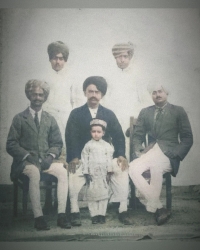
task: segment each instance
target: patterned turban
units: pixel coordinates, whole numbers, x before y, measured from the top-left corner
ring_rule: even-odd
[[[127,43],[115,44],[112,49],[113,56],[116,58],[116,57],[120,56],[121,53],[127,52],[129,55],[130,56],[132,57],[133,55],[134,50],[133,46],[134,45],[130,42]]]
[[[100,125],[104,127],[105,129],[107,127],[107,123],[103,120],[98,119],[94,119],[90,122],[90,126]]]

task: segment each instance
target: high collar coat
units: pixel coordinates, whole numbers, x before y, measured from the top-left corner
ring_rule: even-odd
[[[81,152],[87,142],[91,139],[90,128],[90,122],[92,118],[87,104],[82,106],[71,111],[67,124],[66,128],[65,135],[67,150],[67,162],[69,162],[75,158],[81,159]],[[106,142],[111,142],[111,140],[114,147],[114,153],[113,157],[124,156],[125,158],[125,138],[120,124],[115,114],[110,110],[106,108],[101,105],[99,105],[97,113],[96,118],[106,121],[107,125],[106,132],[103,138]]]

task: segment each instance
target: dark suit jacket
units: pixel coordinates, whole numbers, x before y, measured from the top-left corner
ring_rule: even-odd
[[[60,131],[56,121],[53,116],[42,110],[40,125],[40,129],[38,133],[36,126],[33,118],[30,112],[28,107],[26,110],[16,115],[13,119],[8,136],[7,140],[6,149],[9,154],[13,157],[13,162],[11,166],[11,180],[14,180],[23,170],[26,164],[26,161],[22,161],[27,154],[31,154],[34,158],[36,166],[40,167],[39,158],[43,160],[47,154],[51,153],[56,155],[56,159],[60,155],[63,144]]]
[[[154,119],[155,105],[142,109],[138,117],[135,129],[134,130],[133,138],[134,152],[142,150],[142,143],[145,139],[146,134],[148,134],[149,143],[157,142],[163,153],[169,157],[167,152],[170,151],[177,157],[170,160],[173,170],[172,175],[175,176],[178,172],[179,165],[181,159],[182,161],[189,151],[193,143],[193,136],[190,123],[187,115],[185,111],[182,107],[174,105],[167,103],[163,117],[159,127],[156,133],[155,133],[153,128],[154,124]]]
[[[67,124],[65,134],[66,143],[67,151],[67,162],[70,162],[72,159],[77,158],[81,159],[81,152],[85,144],[91,139],[90,128],[90,122],[92,119],[88,106],[86,104],[82,106],[71,111]],[[125,138],[121,126],[118,121],[114,113],[110,110],[100,105],[99,106],[98,111],[96,117],[97,119],[101,119],[107,122],[106,132],[103,138],[105,141],[110,142],[110,138],[112,139],[112,143],[114,147],[114,153],[113,157],[124,156],[125,158]]]

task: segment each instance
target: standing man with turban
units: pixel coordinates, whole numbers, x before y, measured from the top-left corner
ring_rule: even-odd
[[[152,103],[152,99],[148,96],[144,87],[144,83],[141,78],[142,72],[141,73],[142,68],[138,68],[137,62],[133,64],[134,47],[132,42],[128,42],[126,43],[119,43],[115,44],[112,48],[112,53],[117,64],[116,66],[115,62],[110,66],[109,73],[107,76],[107,79],[109,83],[108,92],[103,101],[102,104],[113,111],[116,115],[122,127],[124,134],[130,125],[130,117],[132,116],[137,117],[141,109]],[[129,156],[129,140],[130,139],[126,138],[126,153],[127,159]]]
[[[69,70],[66,66],[68,61],[69,51],[68,47],[62,41],[57,41],[49,44],[47,50],[52,69],[53,69],[49,75],[47,81],[50,85],[50,89],[51,89],[49,97],[47,101],[44,106],[44,109],[54,116],[57,121],[61,131],[62,138],[64,141],[64,135],[65,127],[69,114],[73,107],[73,88],[71,82],[69,82]],[[64,147],[65,149],[65,144]]]
[[[50,73],[45,78],[48,83],[49,83],[50,87],[50,94],[48,99],[44,105],[44,109],[49,113],[54,116],[57,122],[60,129],[63,142],[63,148],[60,158],[66,165],[66,159],[65,132],[65,126],[69,115],[73,107],[74,103],[73,104],[74,98],[74,89],[71,83],[73,82],[70,75],[70,71],[67,66],[66,68],[69,55],[69,50],[68,46],[61,41],[57,41],[49,44],[47,48],[50,63],[52,68]],[[45,204],[43,210],[46,215],[57,208],[56,193],[51,194],[51,190],[47,190],[46,195]],[[51,202],[53,197],[53,203]]]
[[[8,153],[13,157],[13,162],[11,168],[11,180],[13,181],[21,175],[26,175],[29,179],[29,191],[31,203],[35,221],[34,227],[38,230],[46,230],[50,229],[45,220],[43,214],[40,202],[40,188],[39,186],[41,174],[46,173],[55,176],[58,180],[57,194],[58,198],[58,214],[57,225],[62,228],[70,228],[70,225],[67,220],[65,215],[68,187],[67,171],[64,167],[63,163],[59,162],[58,158],[61,152],[63,144],[59,128],[55,119],[55,118],[48,113],[42,110],[42,105],[47,100],[50,90],[48,85],[46,82],[34,79],[27,82],[25,88],[26,97],[30,100],[30,106],[24,111],[16,115],[13,120],[10,129],[7,140],[6,148]]]
[[[130,163],[129,174],[134,184],[145,199],[146,203],[146,209],[148,212],[155,213],[155,218],[158,225],[160,225],[166,222],[170,216],[170,211],[163,207],[160,199],[160,195],[162,187],[163,173],[170,172],[172,176],[176,177],[180,163],[185,157],[189,151],[193,143],[193,136],[190,123],[187,115],[185,111],[182,107],[171,104],[167,101],[168,97],[168,92],[164,86],[160,84],[156,84],[149,89],[155,105],[142,109],[137,120],[136,127],[134,128],[133,141],[134,152],[137,158]],[[146,181],[142,175],[146,170],[150,170],[151,177],[150,184]],[[146,135],[148,136],[148,150],[143,148],[142,144]]]
[[[107,83],[103,77],[97,76],[91,76],[86,79],[83,84],[83,90],[87,100],[86,104],[78,108],[76,108],[71,112],[67,123],[65,137],[66,135],[67,157],[67,161],[69,165],[69,192],[71,208],[71,222],[72,226],[81,226],[80,213],[78,203],[78,195],[82,187],[86,182],[85,178],[82,171],[80,159],[81,159],[81,153],[86,143],[91,140],[90,127],[90,123],[94,118],[104,120],[107,124],[107,129],[103,138],[106,142],[111,142],[114,148],[113,163],[114,172],[111,176],[110,185],[113,192],[110,202],[120,202],[119,211],[119,220],[125,224],[131,224],[127,211],[128,189],[129,180],[128,175],[128,164],[125,155],[125,140],[120,123],[112,111],[102,106],[99,102],[103,98],[107,91]]]

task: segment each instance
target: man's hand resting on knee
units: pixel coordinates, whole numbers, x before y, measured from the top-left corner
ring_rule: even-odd
[[[117,163],[121,168],[122,171],[125,171],[128,167],[128,163],[127,159],[122,156],[119,156],[117,159]]]
[[[79,165],[80,162],[78,158],[74,158],[71,162],[69,162],[68,168],[70,173],[74,173],[72,174],[76,173],[76,166]]]

